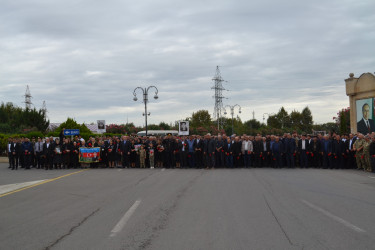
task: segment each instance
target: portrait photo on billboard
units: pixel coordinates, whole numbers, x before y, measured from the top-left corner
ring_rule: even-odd
[[[106,131],[105,120],[97,120],[97,131],[100,133],[105,133]]]
[[[375,131],[375,124],[373,115],[374,113],[374,98],[366,98],[368,99],[364,99],[358,100],[356,102],[357,122],[357,131],[363,134],[367,134]]]
[[[180,121],[179,124],[179,135],[189,135],[189,122],[187,121]]]

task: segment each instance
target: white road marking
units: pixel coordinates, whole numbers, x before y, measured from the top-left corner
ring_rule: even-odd
[[[120,220],[112,230],[110,236],[111,237],[113,237],[122,230],[125,225],[137,208],[141,202],[141,200],[137,200],[129,209]]]
[[[163,168],[162,167],[161,171],[165,171],[167,169]]]
[[[311,208],[312,208],[320,212],[330,218],[336,221],[353,230],[357,232],[363,233],[367,232],[366,231],[358,227],[343,219],[313,204],[307,201],[303,200],[301,201],[304,203]]]
[[[367,176],[370,178],[375,178],[374,176]]]
[[[17,190],[25,187],[40,183],[41,182],[46,181],[44,180],[36,180],[38,181],[33,181],[29,182],[19,183],[3,185],[0,186],[0,195],[3,194]]]
[[[118,171],[122,171],[122,169],[118,169]]]

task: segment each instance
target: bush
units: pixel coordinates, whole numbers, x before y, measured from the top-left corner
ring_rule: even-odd
[[[36,141],[38,137],[44,138],[42,137],[44,137],[43,133],[42,133],[39,131],[32,131],[34,132],[30,132],[26,134],[26,138],[27,136],[30,140],[32,137],[35,137]]]

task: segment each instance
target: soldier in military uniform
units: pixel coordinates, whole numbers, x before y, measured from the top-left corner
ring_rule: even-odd
[[[363,152],[364,150],[364,157],[363,157],[365,161],[365,165],[364,170],[367,171],[371,172],[371,165],[370,160],[369,147],[371,142],[370,137],[368,134],[366,137],[365,135],[365,140],[364,147]]]
[[[371,141],[369,148],[370,164],[371,162],[370,167],[373,173],[374,171],[375,173],[375,136],[372,136]]]
[[[357,168],[358,170],[365,169],[364,151],[363,151],[365,143],[366,143],[364,139],[364,138],[363,134],[359,134],[358,137],[358,138],[354,144],[353,149],[355,150],[356,154],[356,158]]]

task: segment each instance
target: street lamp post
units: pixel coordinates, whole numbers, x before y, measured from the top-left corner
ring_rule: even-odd
[[[232,106],[228,105],[226,105],[224,109],[225,110],[224,115],[228,114],[227,113],[225,109],[226,107],[230,108],[232,120],[232,136],[234,133],[233,126],[234,128],[233,121],[234,113],[234,109],[236,106],[239,107],[239,113],[241,113],[241,106],[237,104],[236,104]]]
[[[149,114],[151,113],[147,113],[148,94],[148,91],[152,88],[156,89],[155,90],[155,94],[154,99],[158,99],[158,89],[154,86],[150,86],[146,88],[139,87],[135,88],[133,92],[134,97],[133,100],[136,101],[138,100],[136,93],[137,89],[141,89],[143,93],[143,102],[145,106],[145,113],[144,111],[143,116],[145,116],[145,121],[146,137],[147,135],[147,130],[148,132],[147,125],[147,116],[151,115]]]

